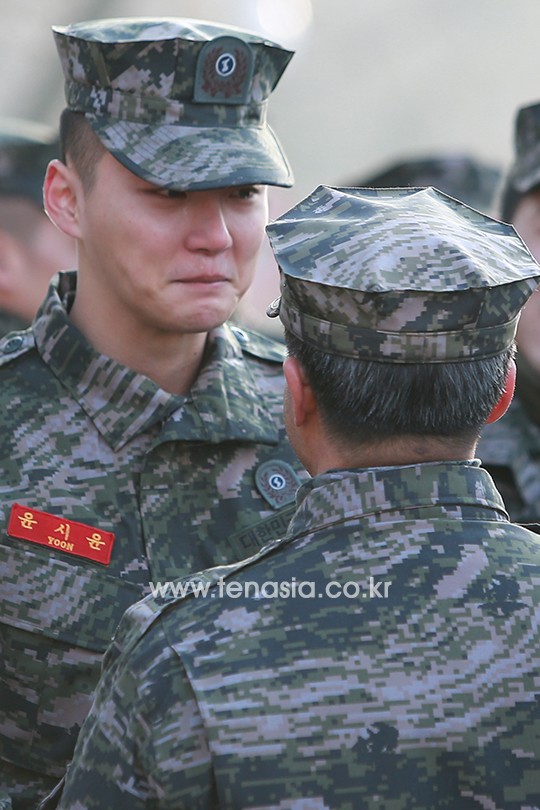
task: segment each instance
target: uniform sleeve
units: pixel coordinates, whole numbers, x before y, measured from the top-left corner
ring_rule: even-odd
[[[133,649],[123,654],[105,670],[99,684],[92,709],[81,731],[59,806],[63,810],[101,810],[108,807],[117,810],[184,810],[209,810],[216,807],[211,758],[201,714],[182,663],[175,652],[167,644],[158,621]]]

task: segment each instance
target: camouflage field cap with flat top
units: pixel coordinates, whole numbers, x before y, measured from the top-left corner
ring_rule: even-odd
[[[281,296],[268,309],[270,317],[279,315],[285,327],[301,339],[324,352],[366,360],[401,363],[465,361],[499,354],[512,344],[522,306],[540,282],[540,269],[513,227],[489,217],[430,187],[391,189],[318,187],[312,194],[266,228],[281,274]]]
[[[206,189],[251,184],[290,186],[293,181],[292,172],[278,140],[266,121],[268,100],[293,54],[256,34],[216,23],[182,18],[121,18],[91,21],[52,27],[66,82],[65,89],[68,109],[82,111],[107,150],[127,168],[144,179],[159,186],[180,190]]]

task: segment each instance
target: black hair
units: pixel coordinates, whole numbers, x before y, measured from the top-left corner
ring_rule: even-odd
[[[86,119],[83,113],[65,108],[62,113],[60,119],[60,141],[61,159],[65,164],[70,159],[77,172],[86,191],[90,191],[94,183],[96,174],[96,168],[100,158],[106,150]]]
[[[326,428],[335,439],[363,444],[406,436],[438,437],[453,443],[457,440],[468,442],[477,440],[493,408],[504,392],[509,363],[514,355],[514,346],[493,357],[460,362],[436,363],[390,363],[359,360],[327,354],[302,341],[286,329],[285,336],[288,353],[298,360],[314,393]]]

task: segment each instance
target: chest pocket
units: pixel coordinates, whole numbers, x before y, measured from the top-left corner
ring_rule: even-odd
[[[99,676],[102,656],[124,611],[143,594],[137,586],[114,577],[97,565],[80,565],[54,555],[27,548],[25,541],[9,540],[0,545],[1,576],[0,590],[0,745],[4,757],[18,765],[59,777],[71,755],[80,726],[89,709],[92,693]]]

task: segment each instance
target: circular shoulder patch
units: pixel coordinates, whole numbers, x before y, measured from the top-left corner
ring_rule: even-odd
[[[259,492],[275,510],[294,502],[297,489],[301,482],[291,465],[284,461],[278,459],[265,462],[258,467],[255,473],[255,482]]]

